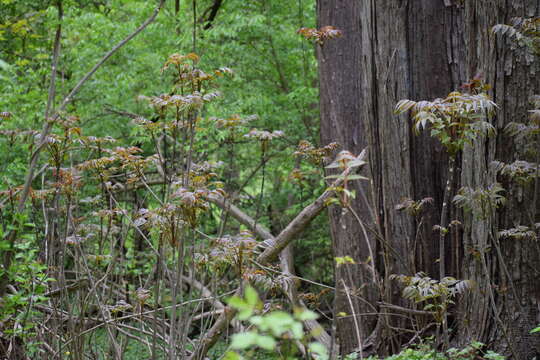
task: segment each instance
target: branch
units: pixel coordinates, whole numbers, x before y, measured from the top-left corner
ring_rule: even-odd
[[[224,310],[225,306],[206,286],[197,280],[189,276],[182,275],[182,280],[195,288],[200,291],[203,299],[207,299],[207,301],[211,303],[219,310]]]
[[[86,286],[89,284],[89,280],[87,278],[83,278],[70,285],[44,293],[43,296],[46,297],[56,297],[66,293],[70,293],[81,288]]]
[[[270,239],[274,239],[274,237],[269,231],[259,224],[252,218],[241,210],[236,206],[231,203],[221,196],[213,195],[208,198],[208,200],[216,205],[222,209],[222,210],[227,211],[239,222],[247,227],[262,239],[265,240]]]
[[[121,41],[108,52],[104,55],[102,59],[97,63],[94,66],[77,84],[72,90],[65,98],[59,110],[60,111],[64,110],[67,105],[72,101],[74,97],[80,90],[82,86],[98,69],[100,67],[117,51],[146,28],[150,24],[153,22],[159,13],[165,2],[165,0],[161,0],[157,6],[154,10],[151,16],[136,29],[136,30]]]
[[[235,218],[263,238],[273,240],[273,244],[269,247],[258,257],[257,262],[264,265],[270,262],[281,253],[281,251],[291,243],[295,236],[299,234],[326,206],[326,202],[334,193],[333,189],[341,185],[351,169],[347,168],[335,182],[316,200],[301,211],[277,237],[273,237],[271,233],[255,222],[254,220],[232,204],[228,204],[222,197],[211,197],[210,201],[225,209],[229,209]],[[189,360],[198,360],[203,359],[207,352],[217,341],[222,333],[237,312],[234,309],[227,307],[226,310],[204,336],[199,346],[189,358]],[[323,330],[319,337],[325,343],[330,342],[330,337],[316,321],[306,323],[306,327],[310,330],[315,329]],[[291,296],[291,302],[301,304],[296,297],[295,291],[291,291],[284,286],[285,292]],[[241,295],[241,287],[235,291],[237,296]]]
[[[207,22],[204,27],[204,30],[208,30],[212,27],[212,23],[216,17],[219,10],[223,2],[223,0],[215,0],[210,10],[209,18],[205,21]]]
[[[343,179],[349,174],[350,170],[348,167],[335,182],[316,200],[301,211],[276,238],[273,245],[264,250],[264,252],[258,257],[257,262],[264,264],[271,262],[284,248],[288,246],[297,235],[304,230],[307,226],[316,216],[320,214],[327,204],[327,200],[335,193],[333,189],[339,186],[343,183]]]
[[[393,310],[399,312],[412,315],[432,316],[436,314],[435,313],[430,311],[418,310],[405,308],[397,305],[385,303],[383,302],[378,302],[378,304],[381,308],[385,308]]]
[[[205,333],[196,349],[187,360],[200,360],[204,359],[206,354],[211,347],[216,343],[220,336],[223,331],[225,330],[236,314],[236,310],[230,307],[226,307],[211,328]],[[242,296],[242,286],[240,286],[235,292],[234,296]]]
[[[40,142],[45,145],[44,137],[46,137],[50,129],[51,125],[48,120],[48,116],[54,105],[54,100],[56,93],[56,78],[58,61],[60,53],[62,30],[63,9],[61,0],[57,2],[58,12],[58,25],[56,30],[53,48],[53,53],[51,65],[51,79],[48,94],[47,104],[45,110],[45,121],[41,133]],[[14,256],[13,247],[18,230],[10,230],[6,236],[6,238],[9,248],[4,254],[3,259],[3,264],[4,272],[0,279],[0,298],[4,295],[8,281],[8,271]],[[17,208],[17,212],[22,212],[24,208],[25,203],[30,191],[31,184],[34,178],[34,174],[37,163],[40,147],[32,155],[28,172],[25,179],[25,183],[22,189]],[[18,227],[14,226],[15,229]]]
[[[53,107],[54,99],[56,92],[56,69],[60,52],[61,38],[61,22],[63,15],[62,2],[58,1],[58,9],[60,22],[56,31],[53,54],[51,78],[51,81],[45,114],[45,121],[39,137],[39,144],[34,151],[31,156],[29,168],[25,179],[25,183],[20,196],[18,206],[18,212],[22,212],[30,192],[32,182],[34,178],[34,174],[39,158],[40,152],[47,143],[47,138],[55,120],[59,118],[60,114],[73,99],[87,80],[117,51],[154,21],[164,4],[165,0],[161,0],[150,17],[133,32],[115,46],[108,52],[102,58],[76,85],[64,99],[52,118],[48,117]],[[11,263],[13,255],[13,250],[5,251],[4,260],[4,269],[8,269]],[[5,292],[5,287],[7,284],[7,270],[0,279],[0,298]],[[18,230],[11,230],[6,237],[8,243],[11,249],[18,232]]]

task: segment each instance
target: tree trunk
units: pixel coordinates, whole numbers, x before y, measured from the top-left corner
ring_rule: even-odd
[[[368,240],[376,251],[378,272],[384,277],[394,274],[412,274],[420,270],[438,278],[439,236],[432,229],[440,219],[449,159],[443,148],[426,132],[415,136],[407,116],[394,116],[393,109],[399,99],[424,100],[444,96],[481,70],[494,87],[493,94],[501,109],[497,115],[497,128],[501,130],[507,123],[526,116],[528,96],[538,91],[538,81],[532,66],[515,58],[509,45],[488,35],[491,27],[497,23],[508,23],[512,16],[538,16],[539,1],[522,0],[509,3],[502,0],[481,1],[421,0],[410,1],[386,0],[349,1],[345,0],[318,0],[318,27],[332,25],[344,32],[342,38],[327,41],[319,49],[321,128],[322,145],[335,141],[355,154],[369,146],[371,188],[362,183],[354,185],[358,195],[351,206],[371,230]],[[483,265],[473,257],[470,248],[489,241],[490,225],[471,218],[465,218],[464,235],[454,230],[447,238],[445,250],[446,275],[474,279],[479,285],[461,302],[460,331],[452,335],[457,344],[472,340],[497,341],[500,350],[508,350],[502,338],[500,326],[495,321],[486,291],[489,286]],[[510,242],[500,244],[519,299],[515,299],[511,293],[495,294],[497,305],[512,341],[524,360],[539,345],[526,333],[537,323],[539,297],[538,282],[539,255],[537,243]],[[464,152],[460,182],[464,186],[476,187],[492,183],[495,177],[486,172],[492,159],[513,161],[516,148],[500,131],[497,138],[479,142]],[[352,298],[355,313],[373,312],[364,300],[374,302],[379,296],[366,268],[359,266],[336,267],[336,311],[352,314],[350,302],[340,289],[341,283],[352,289],[361,289],[359,297]],[[330,210],[334,255],[339,256],[350,255],[358,264],[368,258],[368,249],[361,228],[353,216],[336,207]],[[418,200],[431,196],[435,202],[424,217],[414,219],[405,213],[396,211],[396,206],[406,198]],[[358,348],[353,319],[347,316],[336,323],[342,352],[346,353]],[[526,219],[525,205],[512,201],[498,216],[498,222],[503,228]],[[503,288],[506,284],[495,250],[485,254],[492,284]],[[385,289],[385,301],[400,302],[400,292],[396,283]],[[375,328],[374,317],[359,317],[364,338]],[[449,220],[456,220],[458,212],[452,207]]]
[[[505,207],[499,210],[494,221],[486,221],[470,215],[466,218],[463,240],[465,252],[462,265],[464,277],[476,281],[477,287],[462,303],[462,311],[459,326],[460,339],[462,343],[475,340],[493,344],[493,348],[519,359],[531,359],[540,353],[540,338],[528,333],[539,323],[540,297],[540,251],[537,240],[526,240],[500,239],[500,251],[502,256],[498,256],[496,246],[496,232],[519,225],[529,225],[539,221],[536,209],[538,205],[531,201],[534,197],[532,188],[522,188],[506,180],[504,184],[508,201]],[[525,158],[523,143],[516,143],[502,131],[509,122],[527,122],[530,96],[539,92],[538,59],[534,62],[523,50],[517,49],[513,40],[491,35],[489,31],[493,25],[501,23],[507,24],[515,17],[539,17],[540,2],[536,0],[505,1],[501,0],[471,1],[465,5],[465,24],[468,55],[467,67],[469,74],[480,71],[485,74],[487,82],[493,86],[492,96],[500,107],[494,123],[498,131],[497,137],[478,141],[464,153],[462,179],[463,185],[473,188],[484,188],[498,180],[490,167],[491,161],[496,160],[508,163]],[[491,301],[491,295],[495,301],[495,310]],[[510,274],[511,279],[507,279],[506,273]],[[482,265],[482,256],[486,265]]]
[[[320,83],[321,141],[323,146],[336,141],[341,147],[358,155],[367,145],[366,124],[359,120],[363,105],[361,99],[361,75],[358,70],[362,60],[362,53],[360,48],[361,36],[359,19],[361,6],[359,1],[319,1],[318,6],[319,15],[318,20],[320,26],[332,25],[344,31],[344,37],[336,41],[330,41],[318,51]],[[343,213],[340,206],[332,206],[329,210],[331,221],[331,232],[333,240],[333,253],[335,257],[351,256],[357,264],[343,265],[335,268],[336,297],[335,302],[335,314],[344,313],[350,315],[337,317],[337,335],[342,353],[349,353],[359,346],[357,341],[355,323],[352,314],[373,312],[372,308],[355,296],[349,301],[346,291],[354,293],[372,303],[378,299],[377,291],[370,286],[373,282],[367,270],[360,265],[369,258],[368,240],[375,249],[376,242],[373,236],[366,240],[357,221],[351,213]],[[369,189],[364,187],[365,183],[356,182],[351,185],[358,195],[352,206],[366,226],[373,227],[375,222],[370,214],[369,198],[371,194]],[[375,319],[371,317],[359,317],[361,337],[366,337],[373,328]]]

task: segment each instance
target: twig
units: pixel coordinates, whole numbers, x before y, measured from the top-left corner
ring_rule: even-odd
[[[40,152],[47,143],[47,138],[54,122],[60,117],[60,114],[72,100],[89,78],[117,51],[154,21],[164,4],[165,0],[160,0],[158,5],[150,17],[133,32],[121,41],[102,57],[87,74],[83,77],[63,100],[58,110],[51,119],[49,115],[53,108],[53,104],[56,92],[56,70],[60,53],[61,37],[61,22],[63,14],[62,5],[61,1],[58,2],[59,17],[60,21],[57,30],[55,38],[51,71],[51,81],[45,114],[45,120],[39,138],[39,144],[31,155],[30,163],[21,194],[18,205],[18,212],[22,212],[30,192],[32,182],[34,178],[34,174],[39,158]],[[6,237],[10,250],[5,252],[4,257],[4,268],[6,269],[10,266],[13,256],[12,246],[17,236],[18,232],[16,228],[10,231]],[[8,279],[6,270],[4,275],[0,277],[0,298],[5,293],[5,289]]]
[[[350,171],[348,167],[332,185],[331,188],[328,189],[312,203],[302,210],[275,239],[271,234],[263,228],[252,219],[238,209],[234,212],[231,212],[239,221],[254,230],[257,234],[261,233],[267,239],[272,240],[272,245],[266,248],[264,252],[257,257],[257,262],[264,265],[270,262],[279,255],[282,250],[289,245],[298,233],[304,230],[307,225],[326,207],[327,201],[334,193],[334,188],[340,186]],[[227,307],[224,313],[220,316],[216,322],[202,338],[199,346],[189,358],[189,360],[198,360],[203,359],[208,350],[216,343],[220,335],[232,319],[236,313],[234,309]],[[214,197],[209,199],[220,206],[225,206],[226,202],[221,197]],[[239,287],[236,292],[237,295],[242,295]]]
[[[378,302],[378,305],[382,308],[387,308],[399,312],[412,315],[427,316],[433,316],[436,314],[435,312],[420,310],[405,308],[397,305],[385,303],[383,302]]]
[[[354,307],[350,294],[350,292],[344,280],[342,279],[341,279],[351,310],[355,327],[356,334],[359,347],[361,350],[359,351],[360,355],[360,359],[363,360],[363,353],[362,348],[363,350],[362,340],[359,323],[358,322],[357,316],[356,316]]]

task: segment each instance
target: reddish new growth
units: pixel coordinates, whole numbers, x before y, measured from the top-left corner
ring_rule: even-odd
[[[322,46],[326,40],[337,38],[343,35],[342,31],[332,26],[324,26],[318,30],[314,28],[307,28],[305,27],[298,30],[297,33],[309,40],[311,40]]]

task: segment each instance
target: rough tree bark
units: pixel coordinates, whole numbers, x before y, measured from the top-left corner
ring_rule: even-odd
[[[357,153],[367,145],[369,149],[371,188],[363,190],[368,199],[358,195],[352,206],[370,228],[381,233],[368,239],[377,250],[377,265],[380,275],[411,274],[421,270],[433,277],[438,277],[439,238],[432,228],[439,220],[447,172],[447,154],[428,134],[414,135],[408,118],[395,116],[392,111],[397,101],[406,98],[414,100],[431,99],[443,96],[480,71],[493,86],[494,99],[501,107],[495,121],[500,131],[508,122],[526,118],[527,98],[538,90],[538,79],[535,75],[535,67],[513,54],[508,43],[494,40],[488,32],[495,23],[508,23],[513,16],[529,17],[538,15],[540,4],[535,0],[504,1],[400,0],[318,0],[318,26],[334,26],[343,31],[343,38],[327,41],[319,50],[321,129],[322,145],[336,140],[346,149]],[[495,321],[486,291],[489,286],[509,287],[494,250],[485,254],[492,284],[488,284],[484,268],[469,250],[489,241],[490,225],[467,217],[462,234],[455,231],[447,238],[445,252],[447,275],[475,280],[478,286],[461,304],[460,328],[453,339],[458,343],[477,340],[496,344],[500,350],[509,351],[506,338]],[[495,294],[498,309],[508,328],[506,332],[521,358],[530,358],[539,345],[527,333],[537,322],[540,293],[537,279],[540,260],[537,242],[500,244],[519,299],[515,299],[510,292]],[[495,159],[512,162],[517,147],[500,133],[497,138],[478,143],[464,151],[460,184],[453,185],[477,187],[493,182],[496,177],[487,175],[488,164]],[[367,260],[368,253],[361,229],[352,216],[336,208],[330,210],[334,256],[350,255],[358,262]],[[366,269],[359,267],[336,268],[336,284],[345,283],[348,288],[360,289],[359,295],[372,303],[378,296]],[[434,197],[434,204],[421,222],[394,208],[405,198],[418,199]],[[515,222],[526,223],[526,205],[513,201],[497,215],[499,228],[512,227]],[[358,348],[352,318],[338,320],[338,337],[344,354]],[[339,289],[336,295],[337,312],[351,313],[351,306]],[[373,318],[360,317],[364,337],[376,326]],[[386,301],[399,302],[399,288],[394,286],[385,290]],[[356,313],[369,312],[365,300],[355,297],[353,303]],[[450,219],[455,219],[459,213],[452,209]]]
[[[318,1],[318,27],[331,25],[343,31],[345,36],[337,41],[330,41],[320,48],[318,54],[319,61],[321,125],[321,141],[323,146],[333,141],[339,143],[341,147],[358,155],[367,146],[368,141],[365,135],[365,123],[360,121],[360,114],[362,110],[361,91],[361,76],[359,69],[362,59],[362,53],[360,48],[361,38],[359,18],[361,5],[359,1]],[[373,283],[368,271],[359,264],[368,259],[368,240],[375,249],[376,243],[373,237],[367,239],[363,236],[360,226],[351,213],[342,213],[341,207],[333,206],[329,208],[333,243],[333,252],[335,257],[351,256],[357,264],[335,267],[335,282],[337,290],[335,296],[335,313],[355,314],[372,312],[372,308],[353,296],[352,307],[344,288],[372,302],[379,300],[374,288],[363,286]],[[356,333],[354,320],[350,317],[342,317],[337,320],[338,336],[342,351],[348,353],[358,346],[356,338],[351,335]],[[351,207],[367,225],[373,228],[375,221],[370,214],[369,189],[361,188],[362,184],[354,183],[353,188],[359,195]],[[360,318],[361,334],[364,338],[374,327],[374,318],[365,318]]]
[[[522,240],[500,239],[501,257],[497,253],[495,239],[496,231],[539,222],[537,204],[531,201],[534,197],[533,188],[523,189],[502,178],[497,179],[490,166],[493,159],[509,163],[519,159],[527,159],[523,153],[524,145],[514,141],[502,131],[509,122],[527,122],[530,96],[540,92],[540,80],[538,76],[540,64],[515,47],[513,40],[490,34],[489,30],[493,25],[501,23],[509,24],[514,17],[530,18],[540,16],[540,2],[536,0],[505,1],[501,0],[486,0],[467,3],[464,9],[467,56],[466,71],[470,74],[476,71],[483,72],[488,83],[493,86],[492,96],[500,108],[494,121],[498,131],[497,137],[479,141],[464,153],[463,160],[462,185],[474,188],[484,188],[498,180],[503,181],[508,201],[505,207],[498,211],[495,221],[486,221],[470,216],[466,219],[463,239],[464,257],[461,266],[464,278],[473,279],[478,286],[463,302],[459,332],[462,344],[473,339],[493,344],[496,349],[519,359],[531,359],[540,354],[540,338],[529,333],[540,321],[540,250],[537,240]],[[500,318],[496,318],[490,298],[490,291],[493,295]],[[506,278],[505,266],[512,279]],[[479,256],[485,259],[484,266]],[[490,272],[488,278],[485,268]]]
[[[370,239],[378,254],[385,252],[389,257],[376,259],[381,275],[412,273],[419,269],[435,274],[437,248],[436,237],[430,232],[438,216],[427,219],[417,239],[414,221],[404,213],[396,212],[395,207],[406,198],[420,199],[429,196],[441,200],[445,181],[441,177],[444,168],[445,156],[428,136],[414,138],[406,118],[395,118],[392,112],[396,102],[403,98],[429,98],[443,95],[453,84],[453,69],[447,62],[446,34],[453,21],[452,12],[447,10],[442,1],[362,1],[318,0],[318,26],[332,25],[343,31],[344,37],[325,43],[319,51],[321,124],[322,144],[337,141],[346,149],[357,153],[368,144],[371,188],[363,190],[371,202],[359,196],[352,206],[373,230],[371,234],[377,231],[384,240],[378,242],[375,235]],[[368,254],[359,224],[349,215],[342,216],[341,211],[335,208],[330,211],[335,256],[349,255],[358,261],[365,261]],[[363,288],[362,296],[371,302],[380,295],[374,294],[367,271],[359,267],[343,269],[336,268],[336,284],[341,284],[343,279],[349,288]],[[344,354],[358,347],[355,339],[350,337],[354,325],[351,317],[338,321],[338,333]],[[349,305],[339,291],[337,295],[337,311],[351,313]],[[365,337],[373,328],[376,321],[372,318],[361,318]],[[361,299],[355,298],[354,303],[360,314],[372,309]],[[387,289],[386,297],[398,301],[399,289]],[[422,74],[429,71],[432,82]]]

